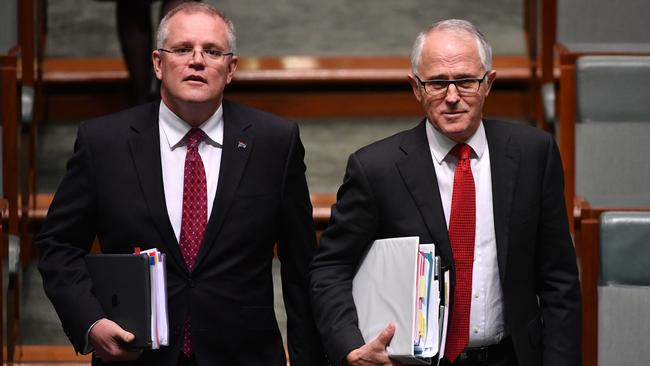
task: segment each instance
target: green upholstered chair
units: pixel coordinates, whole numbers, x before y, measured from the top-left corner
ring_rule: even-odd
[[[648,341],[648,334],[650,330],[650,212],[635,212],[609,211],[601,214],[600,223],[600,276],[598,288],[598,366],[619,365],[647,365],[650,358],[650,349]]]
[[[575,139],[575,194],[585,198],[592,206],[607,207],[650,207],[650,114],[650,56],[584,56],[577,59],[576,66],[576,116]]]

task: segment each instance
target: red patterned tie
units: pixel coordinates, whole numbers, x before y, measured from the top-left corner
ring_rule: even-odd
[[[455,264],[456,282],[454,291],[452,312],[444,357],[453,362],[468,344],[469,332],[469,323],[471,299],[476,217],[475,200],[475,186],[471,168],[470,156],[472,151],[470,146],[466,144],[458,144],[450,152],[459,158],[455,171],[449,227],[449,235]]]
[[[199,144],[203,138],[204,132],[198,128],[193,128],[186,134],[187,144],[187,150],[184,168],[183,199],[181,230],[179,242],[180,248],[188,270],[191,271],[200,247],[207,221],[207,188],[205,170],[198,149]],[[194,352],[191,341],[191,324],[189,314],[184,323],[184,336],[182,348],[183,353],[189,356]]]

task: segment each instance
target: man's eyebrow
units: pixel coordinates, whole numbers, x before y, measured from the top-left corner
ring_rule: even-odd
[[[217,43],[212,42],[208,42],[201,45],[203,49],[216,49],[223,50],[227,48],[228,47],[223,47],[223,46]]]
[[[204,49],[216,49],[223,50],[226,48],[224,47],[223,47],[217,43],[212,42],[208,42],[206,43],[200,44],[200,47]],[[195,44],[189,41],[180,41],[173,43],[171,47],[177,48],[180,47],[194,48]]]
[[[190,42],[184,41],[179,41],[170,44],[170,48],[181,48],[192,47],[192,45]]]
[[[422,80],[448,80],[469,79],[477,79],[481,77],[482,76],[478,76],[468,73],[463,73],[459,74],[455,74],[450,77],[449,75],[445,74],[437,74]]]

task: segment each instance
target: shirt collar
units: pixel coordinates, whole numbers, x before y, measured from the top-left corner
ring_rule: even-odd
[[[426,134],[430,149],[437,163],[441,164],[451,150],[457,143],[441,133],[433,127],[432,123],[427,118],[426,123]],[[487,146],[487,140],[482,120],[476,131],[465,143],[470,146],[479,160],[480,160]]]
[[[159,108],[159,124],[163,132],[170,149],[173,150],[179,146],[185,145],[184,137],[193,127],[179,117],[167,107],[162,100]],[[206,137],[203,141],[217,147],[222,147],[223,141],[224,126],[223,115],[223,109],[221,104],[214,114],[198,127],[205,133]]]

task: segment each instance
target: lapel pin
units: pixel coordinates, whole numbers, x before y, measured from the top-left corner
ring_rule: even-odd
[[[246,149],[247,145],[244,141],[240,140],[239,139],[237,146],[237,148],[242,149]]]

